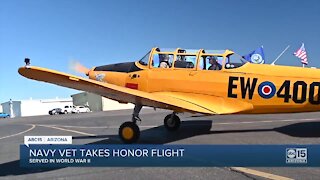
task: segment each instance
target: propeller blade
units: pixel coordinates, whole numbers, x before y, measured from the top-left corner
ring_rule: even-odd
[[[87,75],[89,74],[90,69],[89,69],[81,64],[77,61],[71,61],[70,65],[70,69],[78,73],[83,73]]]

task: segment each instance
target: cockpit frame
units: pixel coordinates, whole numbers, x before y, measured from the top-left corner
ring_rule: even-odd
[[[199,49],[198,51],[192,50],[190,50],[194,52],[190,53],[189,54],[188,49],[176,48],[175,50],[169,51],[161,51],[159,47],[155,47],[153,48],[152,48],[149,54],[148,63],[147,65],[142,65],[139,60],[138,63],[139,65],[149,69],[159,69],[158,67],[154,67],[152,63],[153,63],[153,59],[154,55],[159,54],[164,54],[173,55],[173,59],[171,67],[167,68],[162,68],[160,69],[175,70],[185,70],[185,69],[198,71],[205,70],[200,68],[200,61],[203,60],[201,57],[214,56],[219,56],[224,58],[221,62],[222,69],[220,70],[224,70],[229,69],[225,67],[228,55],[229,56],[235,54],[233,51],[226,49],[228,50],[211,50]],[[175,64],[178,60],[179,55],[180,56],[195,56],[195,64],[191,67],[175,67]]]

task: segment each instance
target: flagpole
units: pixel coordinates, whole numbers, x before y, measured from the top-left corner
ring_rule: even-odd
[[[290,46],[289,44],[279,55],[271,64],[271,65],[275,65],[276,61],[287,51]]]

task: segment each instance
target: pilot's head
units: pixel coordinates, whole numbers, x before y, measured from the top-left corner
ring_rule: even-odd
[[[165,61],[169,61],[169,55],[168,54],[164,54],[162,57],[163,59],[161,60]]]
[[[210,64],[214,64],[217,63],[217,57],[214,56],[210,56],[209,58],[209,62]]]

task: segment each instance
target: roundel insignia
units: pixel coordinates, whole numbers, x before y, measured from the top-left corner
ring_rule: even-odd
[[[253,54],[251,57],[251,62],[254,63],[259,64],[263,64],[264,62],[264,61],[261,55],[259,54]]]
[[[276,89],[275,85],[272,83],[268,81],[264,81],[266,82],[263,82],[259,85],[258,90],[259,95],[263,98],[267,99],[271,98],[275,95]]]

